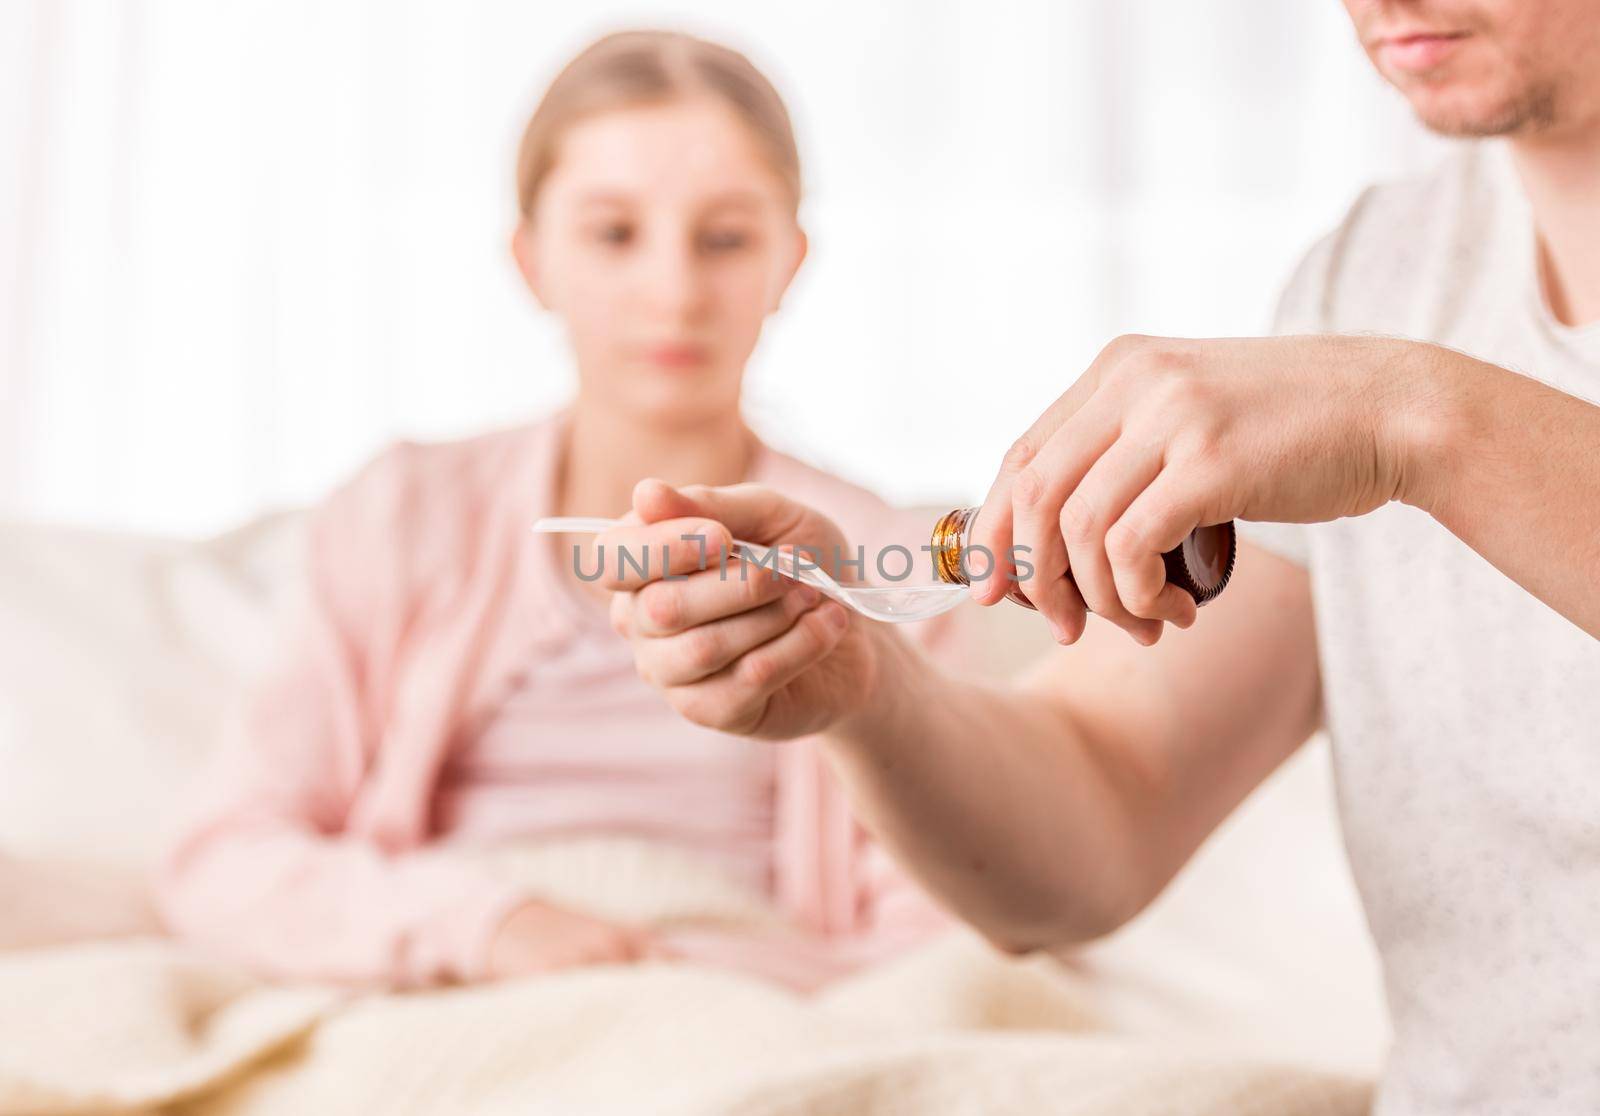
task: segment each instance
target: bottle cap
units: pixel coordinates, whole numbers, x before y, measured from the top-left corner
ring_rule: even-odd
[[[1231,577],[1236,559],[1236,534],[1233,520],[1220,524],[1200,527],[1189,534],[1181,545],[1163,554],[1168,581],[1185,590],[1195,601],[1197,606],[1204,605],[1222,592]]]

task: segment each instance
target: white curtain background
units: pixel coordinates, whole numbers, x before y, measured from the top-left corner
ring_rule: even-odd
[[[217,531],[267,507],[311,501],[392,437],[448,438],[533,416],[567,397],[573,377],[559,331],[527,298],[508,259],[514,142],[554,69],[598,33],[628,25],[684,27],[740,46],[775,79],[796,117],[810,190],[803,212],[814,252],[750,370],[749,414],[768,439],[904,502],[981,497],[1006,446],[1117,332],[1223,335],[1263,331],[1277,290],[1299,254],[1337,219],[1365,182],[1418,169],[1438,152],[1366,65],[1336,0],[1051,0],[613,3],[114,0],[0,3],[0,514],[190,534]]]

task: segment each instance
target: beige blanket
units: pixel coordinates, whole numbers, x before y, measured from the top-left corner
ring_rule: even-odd
[[[874,1116],[1010,1113],[1333,1116],[1366,1112],[1370,1090],[1366,1082],[1104,1033],[1082,976],[1047,959],[1001,958],[965,932],[808,999],[737,974],[683,965],[589,969],[518,983],[417,994],[354,996],[328,988],[271,986],[160,940],[137,940],[0,953],[0,1115],[161,1110],[192,1116],[443,1113],[448,1114],[859,1114]],[[498,866],[556,897],[608,914],[661,924],[701,921],[769,933],[770,914],[686,861],[614,842],[503,854]]]

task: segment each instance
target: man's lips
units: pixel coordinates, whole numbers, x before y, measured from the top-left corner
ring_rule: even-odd
[[[1467,36],[1465,32],[1405,32],[1381,36],[1377,41],[1378,50],[1384,62],[1394,69],[1413,73],[1422,72],[1435,68],[1447,59]]]

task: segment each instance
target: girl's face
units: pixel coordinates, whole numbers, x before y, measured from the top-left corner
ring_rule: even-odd
[[[655,106],[610,111],[570,126],[561,139],[554,165],[539,189],[533,214],[517,231],[513,246],[519,266],[538,302],[561,317],[574,350],[585,395],[670,425],[690,425],[737,410],[743,371],[767,315],[774,311],[804,256],[806,243],[783,185],[733,111],[711,100],[686,100]]]

